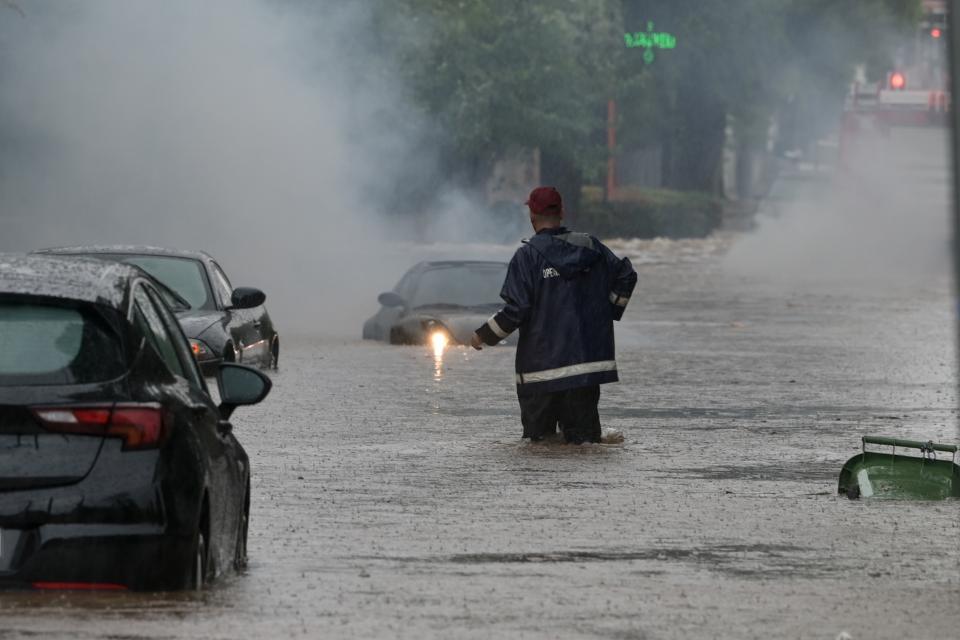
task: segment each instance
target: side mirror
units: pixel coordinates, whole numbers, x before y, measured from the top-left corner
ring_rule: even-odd
[[[231,308],[238,309],[246,309],[258,307],[264,303],[266,299],[266,295],[261,290],[250,287],[238,287],[232,292],[231,301]]]
[[[387,292],[379,294],[378,298],[378,302],[385,307],[406,307],[406,302],[402,296],[394,292]]]
[[[231,363],[221,363],[219,367],[217,377],[220,390],[221,402],[219,407],[222,419],[227,420],[237,406],[257,404],[267,396],[272,387],[272,382],[269,377],[257,369],[246,365]]]

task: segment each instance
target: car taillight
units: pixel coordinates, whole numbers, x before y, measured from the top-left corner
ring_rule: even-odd
[[[198,361],[213,359],[215,357],[212,350],[202,341],[195,339],[191,339],[189,340],[191,347],[192,353]]]
[[[33,412],[48,432],[84,435],[99,435],[103,437],[116,437],[124,439],[123,450],[138,450],[154,448],[159,446],[165,434],[164,413],[159,405],[151,404],[118,404],[113,406],[83,407],[56,407],[34,408]]]

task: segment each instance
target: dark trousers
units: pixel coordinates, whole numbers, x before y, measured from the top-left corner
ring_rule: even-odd
[[[539,440],[556,433],[558,423],[567,442],[579,444],[585,442],[600,442],[601,428],[598,412],[600,389],[599,385],[595,385],[556,392],[519,397],[524,438]]]

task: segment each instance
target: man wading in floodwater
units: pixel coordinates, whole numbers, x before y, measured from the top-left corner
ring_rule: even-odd
[[[479,351],[484,344],[495,345],[515,330],[520,330],[516,356],[516,379],[524,437],[536,441],[555,433],[558,422],[567,443],[601,442],[601,428],[598,412],[599,384],[618,381],[615,357],[613,321],[621,319],[638,277],[628,258],[619,259],[597,239],[587,234],[571,232],[562,226],[563,212],[561,195],[554,187],[540,187],[532,191],[527,202],[535,235],[517,250],[510,263],[501,294],[506,305],[475,332],[470,345]]]

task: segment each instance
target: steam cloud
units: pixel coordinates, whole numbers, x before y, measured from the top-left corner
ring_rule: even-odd
[[[389,188],[403,173],[432,170],[434,159],[423,145],[419,117],[405,105],[388,63],[370,52],[363,2],[272,3],[265,0],[102,0],[72,3],[20,1],[25,16],[0,9],[0,250],[25,251],[44,246],[129,243],[205,249],[219,259],[237,285],[261,286],[280,329],[358,337],[362,318],[374,310],[376,293],[392,286],[406,267],[420,259],[391,242],[404,228],[389,216]]]
[[[757,231],[739,239],[725,259],[725,269],[733,275],[758,276],[777,286],[884,289],[894,287],[926,287],[934,281],[943,282],[950,272],[950,222],[951,180],[949,174],[949,128],[894,128],[887,131],[874,130],[867,119],[860,133],[851,137],[844,165],[830,176],[808,172],[781,181],[765,211],[776,215],[761,216]]]
[[[361,320],[375,309],[375,294],[390,287],[411,263],[428,258],[505,258],[524,227],[503,228],[460,191],[440,188],[436,201],[445,214],[428,228],[414,228],[415,236],[432,242],[469,239],[509,242],[509,246],[447,245],[412,249],[410,222],[391,215],[397,194],[391,188],[409,176],[438,171],[428,124],[406,103],[391,67],[369,35],[366,2],[249,0],[93,0],[69,3],[52,0],[18,0],[25,16],[0,6],[0,250],[23,251],[54,245],[134,243],[205,249],[220,260],[237,285],[262,286],[280,329],[357,338]],[[947,272],[948,229],[945,133],[932,130],[902,139],[875,137],[852,158],[853,170],[825,192],[819,205],[791,206],[780,219],[764,219],[758,232],[738,241],[725,263],[731,273],[759,274],[778,280],[858,278],[883,285],[894,278]]]

